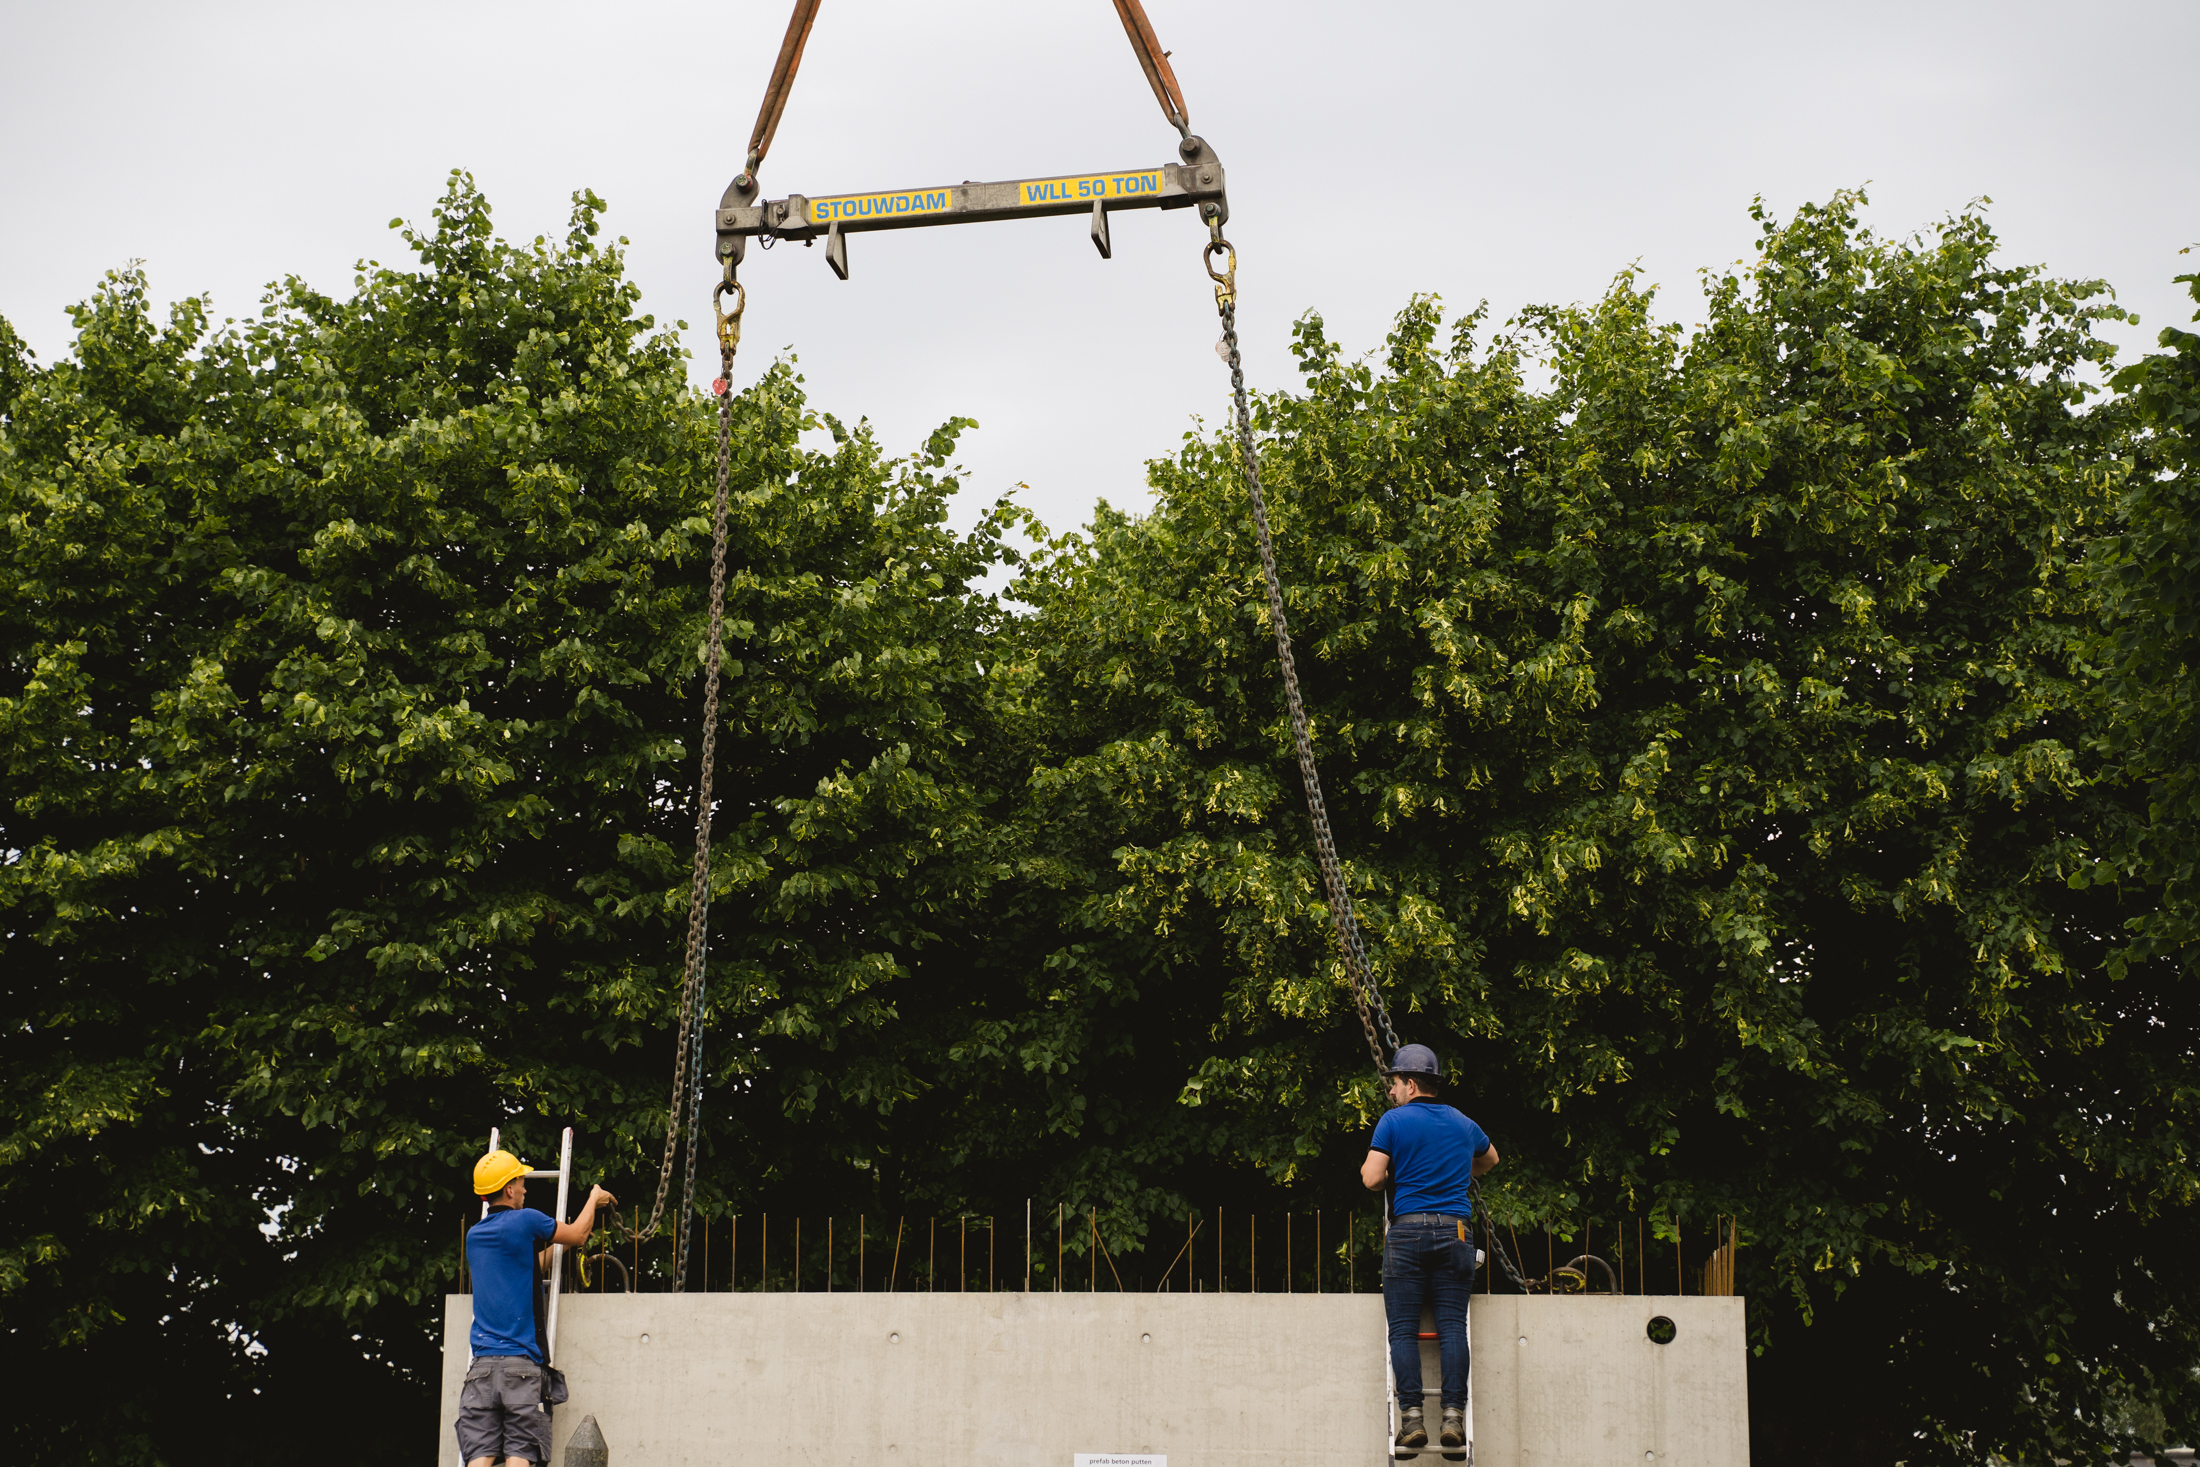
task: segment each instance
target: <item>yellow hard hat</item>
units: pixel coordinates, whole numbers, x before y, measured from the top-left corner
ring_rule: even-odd
[[[489,1153],[476,1162],[473,1173],[473,1185],[476,1195],[486,1197],[500,1192],[514,1179],[531,1170],[525,1163],[506,1151],[500,1149]]]

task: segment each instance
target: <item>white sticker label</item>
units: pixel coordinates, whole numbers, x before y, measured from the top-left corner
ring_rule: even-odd
[[[1167,1467],[1167,1455],[1112,1453],[1074,1453],[1073,1458],[1073,1467]]]

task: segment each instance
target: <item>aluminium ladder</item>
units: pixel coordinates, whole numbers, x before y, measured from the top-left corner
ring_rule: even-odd
[[[1471,1307],[1467,1322],[1470,1365],[1469,1391],[1465,1412],[1465,1444],[1456,1448],[1446,1448],[1437,1443],[1441,1420],[1441,1368],[1431,1373],[1424,1359],[1422,1401],[1426,1420],[1430,1398],[1436,1398],[1435,1425],[1431,1428],[1429,1445],[1416,1448],[1401,1447],[1397,1443],[1401,1411],[1398,1388],[1386,1334],[1383,1353],[1386,1390],[1386,1419],[1388,1427],[1384,1440],[1384,1455],[1387,1460],[1411,1460],[1423,1457],[1436,1457],[1474,1467],[1474,1398],[1471,1375]],[[1433,1328],[1418,1331],[1418,1341],[1435,1341]],[[1487,1260],[1483,1249],[1475,1248],[1477,1272]],[[1433,1324],[1433,1311],[1424,1305],[1424,1323]],[[1433,1378],[1437,1385],[1425,1384]]]
[[[552,1243],[549,1279],[549,1293],[544,1324],[543,1354],[545,1366],[554,1366],[564,1245]],[[561,1226],[566,1222],[574,1133],[572,1127],[566,1127],[562,1134],[559,1166],[555,1169],[532,1169],[523,1174],[530,1180],[555,1178],[558,1183],[554,1221]],[[489,1136],[489,1149],[492,1153],[500,1148],[500,1128],[492,1127]],[[487,1216],[488,1202],[483,1199],[483,1216]]]

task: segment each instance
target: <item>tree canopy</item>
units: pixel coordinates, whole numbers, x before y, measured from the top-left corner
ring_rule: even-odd
[[[67,1450],[171,1460],[176,1423],[222,1424],[207,1402],[303,1415],[340,1379],[357,1400],[423,1390],[465,1168],[491,1123],[540,1157],[571,1121],[591,1171],[637,1175],[665,1114],[663,1042],[676,998],[707,540],[708,419],[685,386],[683,355],[643,316],[585,196],[566,240],[515,248],[492,237],[485,202],[460,180],[409,271],[369,267],[346,302],[288,281],[257,320],[215,331],[196,300],[155,325],[140,274],[118,273],[80,310],[74,359],[25,376],[8,410],[1,615],[10,685],[0,707],[8,1013],[1,1271],[13,1350],[62,1349],[93,1380],[113,1360],[175,1361],[157,1387],[79,1406]],[[971,793],[956,753],[973,738],[991,601],[970,587],[995,557],[994,539],[944,529],[950,424],[917,461],[888,464],[866,431],[833,426],[829,451],[797,447],[816,419],[782,367],[739,403],[721,761],[713,1024],[740,1025],[748,1043],[718,1048],[715,1079],[778,1121],[804,1113],[833,1057],[843,1095],[901,1085],[877,988],[965,895]]]
[[[2136,447],[2137,469],[2128,488],[2116,531],[2099,539],[2094,549],[2110,625],[2103,689],[2112,707],[2103,737],[2131,779],[2146,791],[2147,817],[2098,873],[2102,879],[2130,879],[2157,890],[2158,899],[2128,923],[2137,954],[2179,956],[2190,970],[2200,959],[2200,768],[2192,752],[2200,746],[2200,335],[2169,326],[2159,334],[2165,353],[2150,356],[2116,374],[2147,431]],[[2200,303],[2200,273],[2177,277]]]
[[[1630,272],[1594,303],[1456,323],[1419,297],[1365,361],[1300,320],[1302,385],[1256,411],[1294,636],[1341,850],[1403,1037],[1435,1045],[1506,1157],[1489,1202],[1505,1221],[1594,1237],[1636,1222],[1701,1255],[1712,1215],[1739,1219],[1758,1450],[1805,1462],[2068,1457],[2200,1425],[2191,938],[2194,335],[2096,389],[2107,289],[2006,263],[1975,213],[1910,241],[1874,238],[1845,194],[1763,226],[1756,260],[1707,280],[1700,325],[1684,330]],[[158,324],[140,271],[115,272],[81,308],[70,357],[41,367],[0,322],[0,1204],[0,1308],[10,1360],[153,1381],[128,1399],[56,1392],[10,1425],[22,1456],[177,1461],[192,1430],[269,1443],[332,1395],[369,1403],[390,1451],[420,1449],[469,1163],[490,1123],[539,1157],[573,1124],[584,1166],[647,1210],[663,1128],[694,783],[714,418],[581,194],[564,239],[508,244],[460,175],[404,268],[365,264],[348,299],[287,280],[241,325],[188,300]],[[785,362],[737,399],[700,1206],[1003,1212],[1027,1196],[1094,1208],[1127,1267],[1158,1218],[1217,1203],[1349,1206],[1376,1096],[1320,896],[1233,443],[1198,431],[1150,470],[1153,503],[1020,553],[1012,503],[949,529],[956,419],[904,459],[812,405]]]

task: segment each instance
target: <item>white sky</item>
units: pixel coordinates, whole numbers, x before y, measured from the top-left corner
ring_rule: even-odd
[[[1147,0],[1200,130],[1228,167],[1251,382],[1291,387],[1290,322],[1311,307],[1352,353],[1371,349],[1413,291],[1439,292],[1455,314],[1486,297],[1500,320],[1525,303],[1591,299],[1631,260],[1662,286],[1668,315],[1699,320],[1696,272],[1747,252],[1753,194],[1779,209],[1868,182],[1873,228],[1902,235],[1988,194],[2010,259],[2109,280],[2145,324],[2115,334],[2131,350],[2192,313],[2170,276],[2200,266],[2177,250],[2200,239],[2200,4],[2182,3],[1497,4]],[[104,270],[142,257],[162,298],[210,291],[218,316],[250,314],[265,283],[289,272],[344,293],[357,258],[405,259],[389,218],[425,220],[451,166],[472,170],[510,237],[560,231],[577,186],[606,196],[649,312],[687,320],[697,382],[713,376],[711,214],[744,146],[787,15],[788,1],[328,3],[0,3],[0,309],[49,361],[68,347],[67,303],[86,297]],[[960,456],[985,500],[1013,486],[1057,530],[1083,522],[1096,498],[1142,507],[1144,460],[1172,451],[1195,414],[1220,423],[1226,388],[1197,220],[1187,211],[1116,215],[1113,262],[1099,261],[1078,217],[854,236],[848,284],[831,277],[820,249],[751,250],[743,378],[793,349],[819,408],[872,419],[897,453],[954,413],[980,420]],[[1108,0],[826,0],[763,180],[770,197],[1159,165],[1174,148]]]

